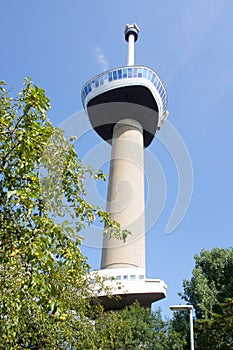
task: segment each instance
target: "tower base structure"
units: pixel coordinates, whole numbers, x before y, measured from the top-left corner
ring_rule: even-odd
[[[149,279],[145,278],[145,268],[117,268],[115,269],[103,269],[95,272],[104,280],[104,286],[109,290],[109,294],[106,292],[97,292],[96,298],[100,301],[105,311],[114,310],[119,310],[134,303],[137,300],[141,306],[146,308],[150,308],[152,303],[162,299],[166,297],[166,289],[167,287],[163,280],[157,279]],[[94,295],[97,289],[93,283],[93,287]]]

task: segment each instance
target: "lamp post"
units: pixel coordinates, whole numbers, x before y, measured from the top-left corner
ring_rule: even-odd
[[[190,330],[190,338],[191,350],[194,350],[194,340],[193,323],[193,305],[174,305],[169,308],[173,311],[183,311],[188,310],[189,312]]]

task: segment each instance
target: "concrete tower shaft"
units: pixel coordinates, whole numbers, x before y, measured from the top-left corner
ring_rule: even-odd
[[[144,159],[143,136],[143,129],[139,122],[132,119],[123,119],[116,124],[113,130],[113,134],[109,181],[108,187],[107,212],[110,213],[111,219],[120,223],[122,229],[128,229],[132,234],[128,236],[125,243],[116,239],[109,239],[109,235],[104,236],[102,254],[101,269],[108,268],[120,268],[145,267],[145,230],[144,197]]]

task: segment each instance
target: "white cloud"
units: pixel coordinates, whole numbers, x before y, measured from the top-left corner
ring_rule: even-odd
[[[95,50],[95,55],[97,59],[97,63],[100,65],[103,70],[107,70],[109,69],[109,65],[107,60],[103,51],[100,47],[96,47]]]

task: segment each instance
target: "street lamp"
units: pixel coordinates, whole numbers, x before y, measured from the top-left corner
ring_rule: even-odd
[[[193,314],[192,309],[193,311],[193,305],[174,305],[169,308],[173,311],[182,311],[189,310],[190,329],[190,338],[191,350],[194,350],[194,340],[193,323]]]

